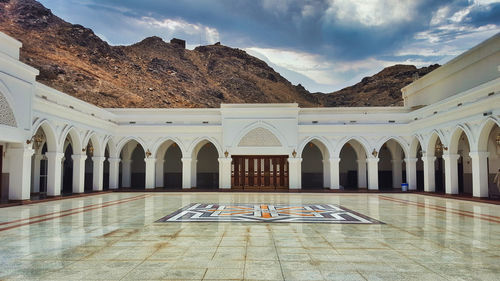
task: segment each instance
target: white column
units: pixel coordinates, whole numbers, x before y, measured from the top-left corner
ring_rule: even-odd
[[[407,181],[409,190],[416,190],[417,188],[417,173],[416,164],[418,160],[418,158],[405,158],[406,170]]]
[[[73,160],[73,193],[84,193],[85,168],[85,160],[87,159],[87,155],[83,154],[80,154],[76,155],[76,154],[71,156]]]
[[[64,155],[61,159],[61,181],[60,179],[61,183],[61,193],[62,193],[64,186],[64,163],[66,158]]]
[[[455,154],[443,154],[443,158],[445,162],[445,190],[446,194],[458,194],[459,189],[458,188],[458,160],[460,156],[461,155]]]
[[[197,159],[193,159],[192,161],[191,159],[191,168],[190,172],[191,180],[191,184],[192,186],[196,186],[197,184],[197,164],[198,160]]]
[[[182,164],[182,188],[185,189],[190,189],[192,186],[192,158],[181,158]]]
[[[402,160],[391,160],[392,166],[392,176],[393,188],[396,188],[401,189],[402,177]]]
[[[489,152],[470,152],[469,155],[472,160],[472,169],[473,191],[473,197],[489,197],[488,184],[488,170],[487,159],[489,155]]]
[[[103,156],[94,156],[93,158],[92,156],[93,166],[93,190],[96,191],[102,191],[103,189],[103,184],[104,164],[104,160],[107,158]]]
[[[121,160],[120,158],[108,158],[109,166],[109,188],[112,189],[118,189],[119,187],[119,164]]]
[[[367,158],[366,160],[368,164],[368,189],[371,190],[377,190],[379,189],[378,182],[378,166],[379,158]]]
[[[423,156],[422,158],[424,166],[424,191],[427,192],[435,192],[435,161],[436,157],[434,156]]]
[[[288,158],[289,166],[289,189],[301,189],[301,166],[302,158]]]
[[[331,178],[330,159],[325,159],[327,160],[322,160],[323,164],[323,188],[327,187],[330,188],[331,186]]]
[[[44,156],[40,154],[35,154],[33,158],[34,158],[33,167],[33,183],[32,181],[33,188],[33,192],[36,193],[40,192],[40,172],[41,160],[42,160]]]
[[[128,159],[129,160],[121,160],[122,164],[122,187],[129,188],[131,187],[131,166],[132,160]]]
[[[145,189],[154,189],[155,187],[155,168],[156,158],[146,158],[144,159],[145,163]]]
[[[232,158],[218,158],[219,164],[219,188],[222,189],[230,189],[231,187],[231,168]]]
[[[61,160],[63,156],[64,158],[64,153],[54,152],[46,152],[46,156],[48,161],[47,184],[47,196],[60,196],[61,186]]]
[[[356,161],[358,166],[357,174],[358,180],[358,187],[361,188],[367,188],[367,174],[366,169],[367,171],[366,159],[361,159]]]
[[[34,150],[30,148],[9,148],[6,152],[9,170],[9,200],[29,200],[31,191],[31,171],[31,163],[32,157]],[[0,157],[4,157],[1,154]]]
[[[339,164],[341,160],[341,159],[337,157],[338,158],[330,158],[329,163],[330,161],[330,180],[331,182],[330,189],[340,189],[340,173]]]
[[[158,159],[156,160],[155,175],[156,178],[155,182],[155,186],[158,187],[164,187],[164,166],[165,160]]]

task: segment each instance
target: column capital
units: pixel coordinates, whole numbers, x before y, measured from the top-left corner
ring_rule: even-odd
[[[403,160],[399,160],[398,159],[394,160],[391,160],[391,163],[396,164],[400,164],[404,161]]]
[[[333,158],[329,158],[329,161],[333,163],[338,162],[342,161],[341,160],[341,158],[339,157],[331,157]]]
[[[156,158],[145,158],[144,160],[147,164],[148,162],[151,163],[155,163],[156,162]]]
[[[358,164],[361,163],[366,163],[366,159],[358,159],[360,160],[356,160],[356,161]]]
[[[457,161],[460,157],[460,155],[458,154],[443,154],[442,158],[446,160],[444,161]]]
[[[489,157],[490,152],[476,151],[471,151],[469,154],[470,157],[473,158],[485,158]]]
[[[436,157],[434,156],[422,156],[422,158],[421,158],[423,162],[432,162],[436,160]]]
[[[86,154],[75,154],[71,155],[71,158],[76,161],[81,160],[86,160],[87,156]]]
[[[121,159],[119,158],[108,158],[108,160],[107,158],[108,162],[113,163],[117,163],[121,162]]]
[[[46,152],[45,154],[47,158],[52,159],[62,159],[64,157],[64,153],[60,152]]]
[[[302,158],[288,158],[288,162],[291,164],[297,164],[302,162]]]
[[[107,158],[103,156],[94,156],[90,159],[92,159],[92,161],[97,162],[102,162]]]
[[[220,157],[222,158],[218,158],[219,163],[230,163],[232,162],[232,158],[228,158]]]
[[[122,164],[129,164],[133,161],[131,159],[121,159]]]
[[[182,157],[181,160],[183,162],[187,162],[192,161],[192,158],[190,157]]]
[[[39,161],[39,160],[43,159],[44,155],[36,153],[33,155],[35,160]]]
[[[418,160],[418,158],[406,158],[403,160],[407,163],[416,163]]]
[[[366,161],[370,163],[375,163],[379,162],[380,159],[378,157],[376,158],[367,158]]]

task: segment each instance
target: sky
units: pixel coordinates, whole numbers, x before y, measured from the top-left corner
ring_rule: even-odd
[[[436,63],[443,64],[500,31],[500,0],[459,0],[455,1],[433,0],[225,0],[39,0],[64,20],[91,28],[99,37],[113,45],[130,45],[152,35],[161,37],[167,42],[174,37],[186,40],[188,48],[220,42],[224,45],[245,50],[246,52],[263,60],[294,84],[300,84],[312,92],[332,92],[359,82],[363,77],[370,76],[380,71],[385,67],[396,64],[411,64],[421,67]]]

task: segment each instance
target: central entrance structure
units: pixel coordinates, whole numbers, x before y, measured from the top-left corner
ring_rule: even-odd
[[[240,155],[232,155],[231,182],[231,189],[258,190],[287,190],[289,185],[289,177],[288,173],[289,169],[288,164],[288,155]]]

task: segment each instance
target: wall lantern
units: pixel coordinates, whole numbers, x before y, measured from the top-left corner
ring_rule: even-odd
[[[500,135],[499,133],[496,137],[496,143],[499,148],[500,146]]]
[[[44,140],[44,137],[41,135],[35,135],[31,137],[32,138],[28,140],[27,139],[26,144],[29,144],[28,145],[32,143],[34,144],[34,148],[37,149],[38,149]]]
[[[227,158],[229,154],[227,150],[224,152],[225,158]]]
[[[148,148],[146,152],[145,151],[146,158],[149,158],[152,154]]]
[[[88,148],[82,148],[82,152],[84,152],[88,151],[89,155],[92,156],[93,156],[94,150],[94,146],[93,148],[92,143],[89,143],[87,147]]]
[[[373,149],[372,154],[375,158],[376,157],[378,156],[378,151],[377,153],[376,149]]]
[[[292,153],[293,158],[296,158],[297,152],[296,153],[295,148]]]
[[[436,153],[440,153],[444,151],[442,150],[448,150],[448,148],[444,146],[443,145],[440,140],[439,142],[438,140],[438,142],[436,142],[436,147],[435,145],[434,149]]]

